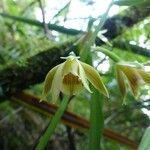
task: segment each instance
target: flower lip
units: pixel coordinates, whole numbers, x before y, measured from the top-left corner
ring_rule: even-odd
[[[69,85],[70,84],[80,84],[81,83],[81,79],[77,76],[71,73],[68,73],[68,74],[64,76],[63,80],[63,84]]]

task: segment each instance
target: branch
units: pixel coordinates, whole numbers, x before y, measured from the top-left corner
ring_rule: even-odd
[[[121,49],[126,51],[130,51],[134,53],[142,55],[148,57],[150,57],[150,50],[149,50],[145,48],[143,48],[137,45],[133,45],[131,44],[127,41],[123,42],[124,41],[116,41],[118,42],[113,42],[113,46]]]
[[[45,102],[39,102],[40,100],[39,98],[32,95],[28,94],[24,92],[22,92],[12,97],[13,102],[14,101],[16,101],[20,103],[28,106],[32,108],[33,109],[38,110],[38,112],[40,112],[49,116],[54,115],[58,108],[56,105]],[[84,131],[88,129],[89,129],[89,121],[86,120],[68,111],[65,111],[64,115],[62,117],[62,122],[67,125],[71,127],[81,129],[79,130]],[[126,137],[123,136],[118,133],[115,132],[110,129],[106,129],[105,127],[103,134],[104,136],[108,138],[116,141],[120,143],[135,149],[137,149],[138,145],[135,141],[131,140]]]
[[[103,27],[103,29],[105,29],[108,31],[103,35],[109,39],[113,39],[119,35],[124,31],[124,28],[131,27],[137,23],[141,21],[146,17],[148,17],[150,13],[150,9],[146,8],[134,7],[129,7],[131,8],[127,9],[120,14],[119,14],[107,19]],[[0,13],[1,16],[7,18],[15,20],[21,22],[40,27],[43,27],[43,23],[40,22],[36,20],[33,20],[25,18],[19,16],[15,16],[4,13]],[[51,23],[47,24],[47,25],[50,30],[54,30],[59,32],[71,35],[75,35],[79,34],[84,33],[84,31],[73,29],[69,29],[62,26],[61,26],[54,24],[49,24]],[[98,44],[99,45],[103,44],[103,41],[99,41]]]
[[[122,34],[124,31],[124,29],[130,28],[134,25],[141,21],[145,18],[149,16],[150,12],[150,9],[146,8],[134,7],[129,7],[129,8],[125,10],[121,13],[118,15],[116,15],[112,17],[107,19],[103,27],[103,29],[105,29],[108,31],[102,35],[104,35],[104,36],[110,40],[111,40]],[[97,38],[96,39],[96,45],[98,46],[102,46],[100,45],[104,44],[104,42]]]
[[[18,21],[18,22],[22,22],[25,23],[39,27],[43,27],[43,23],[39,22],[40,21],[25,18],[17,16],[10,15],[5,13],[0,13],[1,16],[7,18]],[[82,33],[83,33],[83,31],[74,29],[69,29],[62,26],[56,25],[57,24],[53,24],[47,23],[49,24],[46,24],[49,29],[52,30],[59,31],[57,32],[64,33],[70,35],[76,35]]]
[[[146,17],[148,17],[150,13],[150,9],[146,8],[138,7],[129,7],[129,9],[127,9],[120,14],[108,19],[108,21],[107,19],[103,28],[106,29],[107,29],[107,32],[103,35],[110,38],[108,39],[112,39],[119,35],[123,32],[125,28],[129,28],[141,21]]]
[[[45,35],[47,35],[48,31],[48,28],[46,23],[45,22],[45,14],[44,9],[42,3],[42,1],[40,0],[38,0],[40,9],[41,9],[42,16],[43,22],[43,26]]]

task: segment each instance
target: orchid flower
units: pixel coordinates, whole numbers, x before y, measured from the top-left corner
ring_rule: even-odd
[[[51,69],[46,76],[44,83],[44,88],[43,93],[46,97],[50,90],[50,92],[52,96],[52,101],[56,101],[58,99],[60,92],[61,92],[66,95],[73,96],[71,95],[75,95],[81,92],[83,88],[84,88],[91,93],[92,93],[89,86],[89,82],[100,92],[106,96],[108,97],[108,93],[106,88],[102,81],[100,76],[98,72],[94,68],[89,65],[78,60],[79,57],[73,56],[71,55],[67,57],[61,57],[62,59],[66,59],[66,61],[65,62],[58,65]]]
[[[118,85],[121,93],[123,97],[124,98],[126,94],[126,91],[127,87],[125,81],[125,76],[127,80],[129,84],[129,85],[131,88],[132,94],[136,97],[138,93],[139,86],[143,83],[150,83],[150,73],[149,73],[145,71],[143,66],[137,63],[120,62],[118,64],[117,62],[116,68],[116,72]]]

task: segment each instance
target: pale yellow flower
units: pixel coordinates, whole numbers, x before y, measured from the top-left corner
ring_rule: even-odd
[[[66,61],[65,62],[58,65],[50,70],[47,75],[44,82],[44,88],[43,93],[45,97],[48,94],[49,90],[52,96],[52,101],[56,101],[58,99],[60,91],[66,95],[75,95],[81,92],[82,89],[84,88],[91,92],[90,88],[89,87],[88,81],[90,81],[93,86],[100,92],[104,94],[106,96],[108,96],[108,93],[106,88],[103,83],[99,74],[94,68],[89,65],[78,60],[78,57],[73,56],[69,56],[62,59],[66,59]]]
[[[133,63],[121,62],[117,64],[116,65],[116,72],[118,85],[121,93],[123,97],[124,98],[126,94],[126,91],[127,87],[125,81],[126,78],[128,82],[130,87],[131,87],[131,90],[134,96],[137,96],[139,87],[141,83],[150,83],[150,73],[146,72],[143,68],[142,65],[141,65],[137,63]]]

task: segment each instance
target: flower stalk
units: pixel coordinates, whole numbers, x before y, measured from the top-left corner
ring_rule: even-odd
[[[116,54],[109,50],[103,47],[95,47],[94,50],[99,51],[103,53],[113,60],[115,63],[116,61],[116,63],[121,61],[121,57],[120,59]]]
[[[46,146],[50,138],[54,132],[56,127],[57,127],[57,125],[59,122],[61,118],[61,117],[66,109],[69,101],[70,101],[71,98],[68,98],[66,95],[62,101],[56,113],[52,118],[50,121],[48,126],[45,132],[41,137],[38,144],[36,148],[36,150],[44,150],[44,149]]]
[[[90,122],[89,139],[89,150],[100,150],[101,148],[101,139],[104,125],[103,110],[103,96],[99,94],[99,92],[93,89],[94,91],[94,93],[92,95],[90,107]]]

